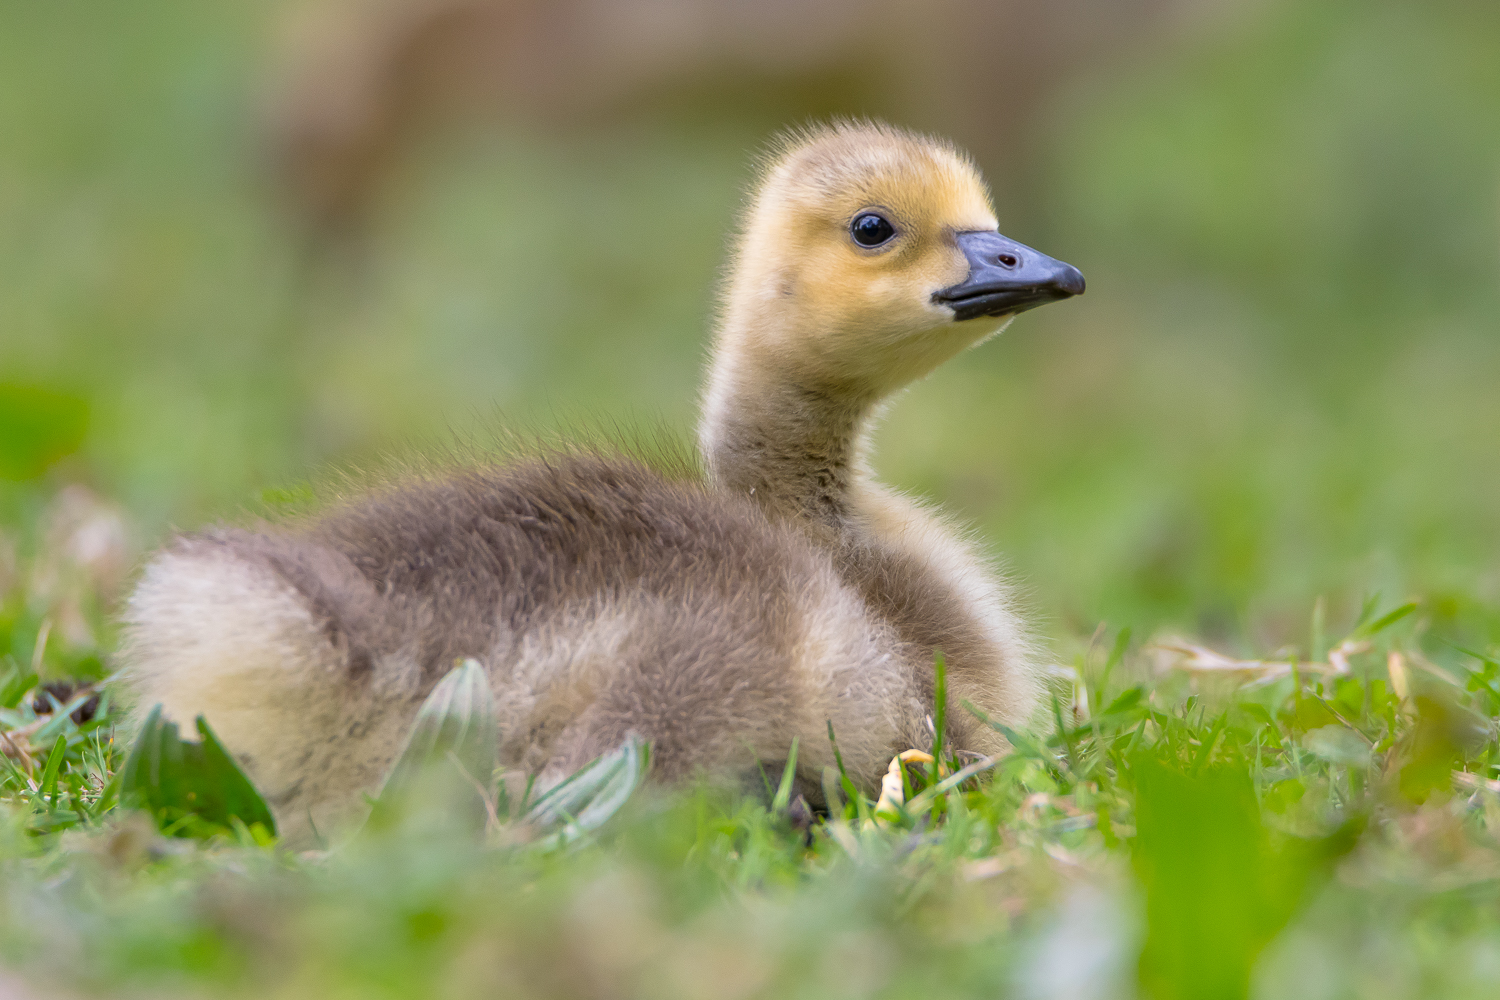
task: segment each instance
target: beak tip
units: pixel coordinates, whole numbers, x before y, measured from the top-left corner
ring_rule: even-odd
[[[1086,289],[1086,281],[1081,272],[1075,267],[1068,264],[1056,280],[1056,287],[1070,296],[1082,295]]]

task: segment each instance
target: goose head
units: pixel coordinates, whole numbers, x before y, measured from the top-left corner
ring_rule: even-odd
[[[1084,278],[1075,268],[1001,235],[986,185],[971,160],[945,142],[875,123],[841,123],[785,137],[768,159],[733,248],[707,402],[711,412],[721,394],[751,392],[766,379],[856,405],[870,404],[928,373],[953,356],[1001,331],[1018,312],[1084,292]]]

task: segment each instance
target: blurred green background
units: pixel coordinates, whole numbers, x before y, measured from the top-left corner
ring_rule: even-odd
[[[603,420],[690,429],[715,284],[752,155],[774,129],[823,114],[871,114],[955,137],[989,173],[1005,233],[1081,267],[1089,295],[1030,315],[904,396],[878,438],[881,474],[971,520],[1023,583],[1049,637],[1088,634],[1100,620],[1268,649],[1305,641],[1312,602],[1327,597],[1331,630],[1368,593],[1423,597],[1435,633],[1484,646],[1500,642],[1500,12],[1493,0],[1254,0],[740,4],[725,0],[212,3],[144,0],[131,4],[2,0],[0,25],[0,591],[43,564],[65,521],[110,518],[116,566],[92,577],[106,611],[140,552],[165,534],[290,494],[328,462],[365,462],[415,436],[493,421],[546,430]]]

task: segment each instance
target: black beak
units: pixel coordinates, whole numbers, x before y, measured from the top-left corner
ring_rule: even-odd
[[[993,231],[973,231],[956,233],[956,241],[969,263],[969,274],[963,282],[934,293],[933,301],[952,307],[957,320],[1018,313],[1037,306],[1084,293],[1085,279],[1077,268],[1049,257]]]

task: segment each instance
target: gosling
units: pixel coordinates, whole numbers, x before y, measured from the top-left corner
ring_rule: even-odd
[[[477,658],[494,687],[502,766],[555,782],[634,734],[651,742],[655,781],[744,777],[797,751],[798,783],[814,791],[832,758],[830,722],[850,778],[873,791],[893,752],[931,743],[935,653],[945,655],[951,705],[969,701],[995,720],[1024,725],[1039,695],[1037,661],[1006,587],[971,543],[932,510],[875,482],[868,463],[870,434],[886,400],[954,355],[998,333],[1018,312],[1084,291],[1079,271],[1000,235],[985,184],[971,162],[947,143],[876,123],[840,123],[783,137],[767,160],[735,244],[704,394],[698,439],[706,473],[658,471],[630,455],[578,447],[397,482],[298,522],[181,535],[151,559],[126,609],[123,661],[138,703],[185,722],[202,713],[263,792],[288,840],[349,826],[388,771],[422,700],[459,657]],[[966,712],[948,711],[952,747],[987,755],[1005,748],[1002,737]]]

